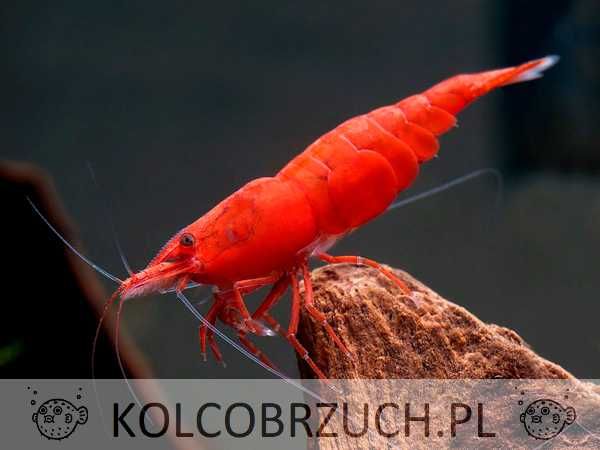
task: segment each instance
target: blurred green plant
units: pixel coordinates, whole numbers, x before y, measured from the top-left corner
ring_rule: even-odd
[[[24,349],[24,343],[20,340],[11,343],[0,348],[0,367],[4,366],[14,361],[22,353]]]

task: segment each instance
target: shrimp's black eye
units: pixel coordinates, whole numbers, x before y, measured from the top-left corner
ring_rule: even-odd
[[[193,235],[189,233],[186,233],[182,235],[180,239],[180,243],[181,245],[186,247],[190,247],[194,245],[195,240]]]

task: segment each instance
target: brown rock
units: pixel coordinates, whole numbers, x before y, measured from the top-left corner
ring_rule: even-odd
[[[412,288],[411,296],[404,295],[394,283],[374,269],[344,264],[321,267],[312,273],[315,303],[356,358],[351,359],[342,354],[322,328],[305,313],[301,317],[299,337],[317,364],[330,379],[355,380],[337,383],[346,387],[343,396],[332,395],[326,384],[321,391],[330,402],[353,404],[355,410],[368,402],[370,408],[369,433],[357,439],[341,431],[336,438],[310,439],[309,449],[394,448],[518,448],[539,446],[543,441],[528,434],[519,418],[530,403],[537,399],[553,399],[565,407],[573,406],[577,413],[576,421],[552,438],[552,448],[598,448],[600,444],[600,391],[596,385],[578,380],[566,370],[536,354],[515,331],[493,324],[486,324],[463,308],[443,298],[404,272],[394,272]],[[448,416],[449,406],[458,401],[470,405],[473,417],[477,416],[479,402],[485,410],[486,430],[495,432],[494,437],[479,437],[476,418],[457,436],[450,436],[447,422],[435,421]],[[375,407],[388,402],[397,403],[397,410],[384,421],[386,429],[399,430],[398,435],[391,440],[377,432],[373,424]],[[429,435],[424,436],[424,422],[411,422],[412,436],[405,437],[405,402],[410,402],[411,415],[422,415],[427,402],[432,422]],[[338,414],[331,419],[329,429],[343,430],[342,415]],[[300,370],[303,378],[315,378],[310,368],[301,359]],[[363,420],[359,413],[351,428],[360,430]],[[327,411],[318,410],[315,415],[321,424]]]
[[[299,337],[319,366],[329,378],[344,379],[353,378],[441,378],[445,379],[482,378],[522,378],[569,379],[573,377],[569,372],[537,355],[515,331],[493,324],[486,324],[465,309],[441,297],[429,288],[402,271],[395,271],[413,290],[412,296],[405,296],[394,283],[374,269],[341,264],[326,266],[315,270],[312,275],[316,307],[327,315],[329,322],[356,357],[354,362],[345,357],[326,335],[322,327],[305,314],[301,317]],[[315,378],[310,369],[302,361],[301,373],[304,378]]]

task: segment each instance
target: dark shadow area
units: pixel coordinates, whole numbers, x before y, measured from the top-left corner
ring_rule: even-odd
[[[65,247],[35,213],[26,199],[28,195],[42,212],[67,239],[76,244],[76,233],[65,213],[46,174],[37,167],[27,164],[5,162],[0,164],[0,198],[6,213],[2,222],[4,264],[3,269],[3,312],[0,316],[0,378],[91,378],[91,347],[98,320],[98,312],[105,295],[94,274],[70,255]],[[102,330],[96,356],[97,378],[116,378],[121,376],[114,353],[114,346],[108,334]]]

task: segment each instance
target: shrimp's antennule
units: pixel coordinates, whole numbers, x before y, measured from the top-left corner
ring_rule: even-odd
[[[114,218],[113,209],[110,200],[107,196],[103,196],[104,200],[104,205],[109,221],[109,223],[113,237],[114,244],[125,269],[131,277],[133,272],[126,256],[123,250],[119,240],[118,235],[114,221],[113,216]],[[96,175],[91,162],[87,161],[86,163],[91,176],[92,180],[98,191],[101,191]]]

